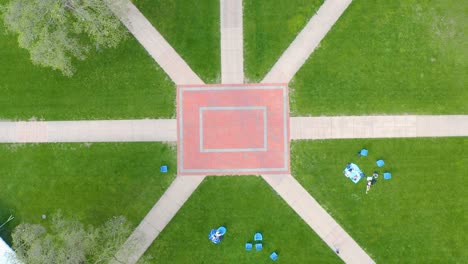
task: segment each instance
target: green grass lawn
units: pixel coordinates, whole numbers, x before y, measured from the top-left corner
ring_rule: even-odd
[[[241,263],[270,263],[269,254],[274,250],[279,253],[278,263],[338,263],[342,262],[335,254],[271,188],[260,177],[210,177],[205,180],[164,230],[146,253],[145,257],[153,256],[151,263]],[[253,241],[253,236],[256,231],[262,231],[264,248],[261,252],[247,252],[244,248],[246,241]],[[216,228],[221,225],[225,225],[228,230],[224,240],[218,245],[212,244],[208,239],[208,234],[211,229]]]
[[[261,81],[286,49],[306,24],[323,2],[323,0],[292,0],[288,1],[280,0],[259,1],[253,0],[247,0],[243,2],[244,8],[244,66],[246,78],[251,82],[256,82]]]
[[[292,143],[292,173],[312,195],[378,263],[463,263],[468,257],[465,247],[468,241],[466,234],[468,230],[467,211],[466,172],[468,168],[468,138],[446,138],[434,139],[373,139],[351,140],[300,141]],[[362,180],[356,184],[342,175],[347,162],[355,162],[365,173],[370,174],[376,169],[380,172],[379,179],[366,196],[366,181]],[[356,153],[363,147],[369,149],[369,157],[357,157]],[[374,161],[382,157],[386,163],[383,168],[377,169]],[[387,170],[393,173],[391,180],[383,180],[383,172]]]
[[[162,1],[140,0],[131,0],[145,16],[201,79],[207,83],[219,83],[221,74],[220,63],[220,8],[218,0],[202,0],[192,1],[180,0]]]
[[[175,88],[172,82],[134,38],[130,34],[127,40],[115,49],[106,49],[91,55],[87,61],[74,62],[78,72],[71,78],[63,77],[60,72],[32,65],[27,51],[18,47],[16,36],[12,35],[6,35],[2,20],[0,20],[0,119],[16,119],[27,120],[32,118],[50,120],[110,119],[161,118],[175,117]],[[1,5],[6,0],[0,0]]]
[[[72,143],[70,144],[42,144],[24,145],[0,144],[0,186],[2,186],[0,194],[0,221],[3,222],[12,213],[15,217],[14,221],[9,223],[0,233],[3,238],[9,240],[9,234],[16,225],[22,222],[47,224],[47,220],[41,220],[42,213],[50,216],[58,210],[62,211],[64,215],[81,221],[86,224],[100,225],[114,215],[123,215],[136,227],[169,185],[175,177],[176,159],[174,147],[159,143],[100,143],[86,144]],[[161,174],[158,167],[163,164],[167,164],[171,169],[168,174]]]
[[[383,0],[373,1],[354,1],[297,74],[291,84],[291,110],[294,115],[356,115],[381,113],[390,114],[412,113],[419,114],[468,114],[468,91],[467,87],[468,51],[466,44],[468,40],[466,33],[468,2],[451,0],[429,0],[425,1],[407,0],[387,1]]]

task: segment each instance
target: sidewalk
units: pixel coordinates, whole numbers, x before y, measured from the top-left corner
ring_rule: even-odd
[[[314,50],[343,13],[351,3],[353,0],[326,0],[304,28],[290,45],[263,80],[262,83],[288,83],[309,57]]]
[[[200,184],[203,180],[205,176],[192,176],[186,177],[182,176],[178,176],[150,211],[116,254],[117,261],[110,262],[114,264],[119,264],[123,263],[128,264],[133,264],[137,262],[139,258],[143,255],[160,233],[176,214],[178,211]]]
[[[85,121],[49,121],[45,122],[41,121],[37,122],[4,122],[0,121],[0,143],[26,143],[65,142],[140,142],[144,141],[157,142],[177,141],[176,119],[144,119],[142,120],[107,120]]]
[[[221,58],[222,80],[222,84],[240,84],[244,82],[243,61],[243,15],[242,0],[220,0],[221,22]]]
[[[468,115],[438,115],[432,116],[420,115],[403,115],[399,116],[346,116],[324,117],[290,117],[290,140],[315,139],[358,138],[389,138],[412,137],[441,137],[468,136]],[[144,119],[142,120],[112,120],[78,121],[0,122],[0,143],[34,143],[57,142],[169,142],[177,141],[176,119]]]
[[[176,85],[191,84],[203,84],[203,82],[177,53],[164,38],[129,0],[121,0],[119,1],[109,1],[110,7],[116,15],[134,36],[169,76],[174,81]],[[125,4],[124,9],[126,10],[121,10],[120,1],[121,1]]]
[[[263,178],[289,205],[319,236],[333,251],[340,250],[338,255],[345,263],[352,264],[371,264],[375,263],[370,257],[352,238],[342,227],[338,225],[335,221],[317,202],[295,179],[292,175],[262,175]]]
[[[292,140],[309,139],[325,139],[348,138],[389,138],[412,137],[439,137],[468,136],[468,115],[437,115],[433,116],[425,115],[409,115],[393,116],[390,115],[386,116],[347,116],[325,117],[294,117],[290,118],[290,137]]]

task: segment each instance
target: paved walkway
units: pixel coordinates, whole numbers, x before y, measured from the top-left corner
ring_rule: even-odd
[[[37,122],[0,122],[0,142],[6,143],[59,142],[126,142],[155,141],[164,142],[177,140],[176,120],[170,119],[144,119],[142,120],[118,120],[96,121],[59,121]]]
[[[468,116],[350,116],[346,117],[299,117],[290,119],[290,139],[358,138],[468,136]],[[22,122],[0,122],[0,142],[90,142],[177,141],[177,121],[172,119],[152,120],[142,120]],[[366,253],[334,220],[292,176],[288,175],[262,175],[265,180],[325,242],[333,250],[339,249],[339,257],[346,263],[375,263]],[[178,176],[146,216],[117,253],[115,263],[136,263],[203,180],[205,176]],[[162,36],[129,0],[122,0],[123,8],[115,1],[110,1],[110,7],[134,36],[177,85],[199,85],[204,83]],[[326,0],[321,7],[275,64],[261,83],[288,83],[304,63],[353,0]],[[222,84],[243,83],[244,79],[243,66],[243,39],[242,0],[221,0],[221,48]]]
[[[440,115],[436,116],[414,115],[395,116],[387,115],[385,116],[348,116],[326,117],[296,117],[290,118],[290,137],[292,140],[305,139],[322,139],[345,138],[387,138],[410,137],[439,137],[468,136],[468,115]]]
[[[186,177],[182,176],[178,176],[146,216],[117,253],[116,256],[117,261],[112,262],[115,264],[120,263],[131,264],[136,263],[157,237],[159,234],[171,220],[182,206],[201,183],[205,176],[190,176]]]
[[[178,132],[178,175],[202,174],[215,175],[228,174],[233,175],[272,174],[284,174],[289,173],[289,123],[287,89],[286,85],[220,85],[179,87],[177,92]]]
[[[325,117],[290,117],[290,140],[311,139],[364,138],[388,138],[411,137],[441,137],[468,136],[468,115],[437,115],[433,116],[417,115],[404,115],[400,116],[347,116]],[[177,125],[175,119],[144,119],[140,120],[73,121],[21,122],[0,122],[0,143],[30,143],[53,142],[171,142],[177,141]]]
[[[291,175],[261,175],[264,179],[288,204],[318,235],[328,246],[334,250],[339,249],[339,256],[345,263],[352,264],[359,264],[376,263],[367,254],[351,237],[318,203]]]
[[[243,15],[242,0],[220,0],[221,22],[221,58],[222,80],[222,84],[240,84],[244,82],[243,61]]]
[[[113,12],[120,18],[122,22],[134,36],[169,76],[177,85],[190,84],[203,84],[203,82],[192,70],[163,37],[133,4],[128,0],[120,0],[118,1],[108,1]],[[119,3],[125,3],[122,5]]]
[[[311,54],[349,5],[353,0],[326,0],[317,12],[283,54],[263,80],[262,83],[289,83],[292,78],[305,62]]]

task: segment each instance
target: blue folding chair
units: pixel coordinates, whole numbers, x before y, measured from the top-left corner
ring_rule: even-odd
[[[255,246],[256,250],[258,251],[262,250],[263,246],[262,247],[262,243],[256,243]]]
[[[255,233],[254,237],[254,241],[262,241],[263,238],[261,233],[257,232],[258,233]]]
[[[378,167],[380,167],[384,166],[384,160],[377,160],[376,163]]]
[[[167,173],[168,169],[169,168],[165,165],[164,165],[160,167],[160,171],[163,173]]]
[[[361,155],[359,156],[368,156],[368,150],[366,149],[362,149],[359,154]]]
[[[253,247],[252,243],[247,243],[245,244],[245,248],[247,251],[251,251],[252,249],[252,245]]]
[[[391,179],[392,177],[390,172],[385,172],[384,175],[384,179],[387,180]]]
[[[270,256],[270,260],[271,258],[274,262],[275,261],[278,259],[278,254],[276,252],[272,252]]]

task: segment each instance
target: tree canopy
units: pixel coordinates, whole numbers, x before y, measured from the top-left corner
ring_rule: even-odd
[[[41,225],[24,223],[17,226],[12,233],[13,247],[16,253],[17,258],[23,263],[34,264],[70,264],[93,263],[107,263],[114,259],[114,255],[121,245],[124,243],[131,232],[131,226],[123,216],[113,217],[100,227],[96,228],[91,226],[87,227],[75,220],[67,220],[59,213],[54,216],[48,228]]]
[[[8,31],[18,34],[18,42],[20,47],[27,49],[34,64],[52,68],[60,71],[67,76],[72,76],[76,69],[72,66],[73,59],[84,60],[92,49],[115,47],[123,40],[127,32],[119,20],[109,8],[108,3],[115,0],[12,0],[1,8],[4,23]]]

